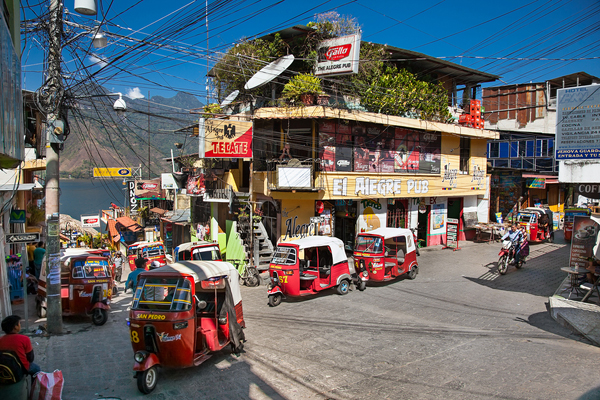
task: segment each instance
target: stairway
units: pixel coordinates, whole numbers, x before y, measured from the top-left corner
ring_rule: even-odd
[[[274,252],[274,247],[269,239],[265,228],[261,221],[254,221],[252,231],[250,228],[249,218],[240,218],[237,224],[237,230],[240,237],[243,241],[247,258],[253,266],[255,260],[250,258],[251,250],[251,234],[254,235],[254,242],[259,255],[259,262],[256,266],[259,271],[263,271],[268,269],[271,260]]]

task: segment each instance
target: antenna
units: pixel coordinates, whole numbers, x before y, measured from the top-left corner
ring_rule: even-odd
[[[290,54],[290,55],[283,56],[264,67],[253,75],[245,84],[244,89],[249,90],[263,85],[271,81],[277,77],[291,65],[294,60],[294,55]]]

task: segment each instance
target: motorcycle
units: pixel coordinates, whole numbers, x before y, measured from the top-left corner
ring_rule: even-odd
[[[520,270],[526,262],[525,258],[529,253],[529,245],[525,237],[520,241],[513,241],[509,239],[504,240],[502,247],[499,253],[498,268],[499,273],[503,275],[506,274],[509,265],[514,264],[516,268]],[[519,256],[519,261],[515,264],[514,260],[517,253]]]

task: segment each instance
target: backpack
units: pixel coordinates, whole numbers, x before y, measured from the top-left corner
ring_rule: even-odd
[[[0,384],[5,385],[14,384],[20,382],[23,378],[25,374],[25,370],[24,366],[18,356],[16,352],[7,350],[2,350],[0,353]]]

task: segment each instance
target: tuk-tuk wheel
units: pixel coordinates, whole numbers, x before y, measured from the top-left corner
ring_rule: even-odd
[[[343,295],[347,294],[349,290],[349,281],[345,279],[340,282],[341,283],[337,286],[337,290],[338,294]]]
[[[278,306],[281,302],[282,298],[282,296],[280,293],[276,293],[268,296],[268,302],[269,306],[274,307]]]
[[[40,318],[45,318],[46,316],[46,308],[43,307],[41,303],[42,302],[36,301],[36,308],[37,316]]]
[[[554,241],[554,233],[552,232],[548,238],[548,240],[547,238],[548,243],[553,243]]]
[[[137,372],[136,376],[137,380],[137,384],[139,391],[145,394],[151,393],[155,388],[158,381],[158,371],[156,366],[154,366],[144,371]]]
[[[360,291],[364,291],[366,288],[366,282],[359,279],[359,281],[356,285],[357,289]]]
[[[115,285],[114,284],[112,291],[112,297],[117,297],[118,295],[118,287]]]
[[[108,313],[107,311],[103,309],[98,308],[93,310],[92,319],[93,324],[99,326],[100,326],[106,323],[108,318]]]
[[[418,273],[418,268],[419,267],[415,266],[409,271],[408,276],[408,278],[412,280],[414,280],[416,277]]]

